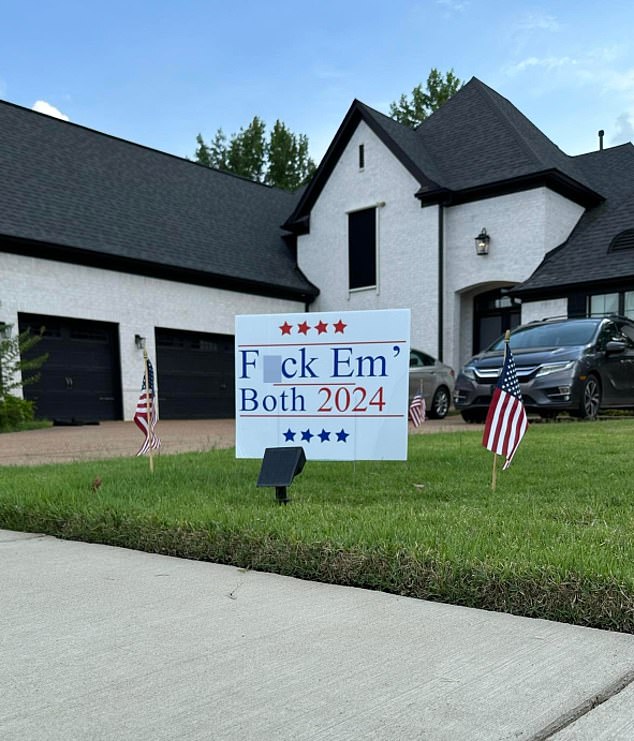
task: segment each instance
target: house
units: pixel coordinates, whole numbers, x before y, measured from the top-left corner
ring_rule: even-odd
[[[156,362],[162,418],[230,416],[233,408],[233,321],[235,314],[411,308],[412,344],[457,367],[506,329],[542,316],[634,311],[634,147],[629,144],[571,157],[561,151],[507,100],[475,77],[415,131],[354,100],[311,182],[301,193],[289,194],[5,103],[0,104],[0,321],[18,328],[45,326],[44,346],[52,355],[40,385],[24,389],[45,417],[131,418],[139,391],[140,347],[144,342]]]
[[[298,197],[3,102],[0,107],[0,321],[17,329],[45,327],[44,338],[36,350],[50,353],[40,383],[24,388],[27,397],[35,400],[40,415],[54,419],[132,419],[143,375],[142,347],[144,343],[157,368],[160,410],[164,418],[224,417],[233,415],[234,364],[232,352],[235,314],[304,311],[318,291],[301,273],[279,227],[292,210]]]
[[[412,309],[412,343],[457,367],[509,327],[544,316],[615,310],[634,314],[634,260],[633,239],[634,147],[630,144],[573,158],[563,153],[504,97],[474,78],[414,131],[354,100],[315,176],[284,226],[298,235],[298,267],[321,289],[312,309],[340,306],[357,309],[407,306]],[[481,234],[488,236],[488,251],[476,252],[474,238]]]

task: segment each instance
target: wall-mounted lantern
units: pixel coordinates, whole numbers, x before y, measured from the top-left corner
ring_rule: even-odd
[[[146,338],[138,334],[135,334],[134,341],[135,341],[135,345],[137,349],[141,350],[145,349],[146,343]]]
[[[483,227],[480,233],[475,238],[475,242],[476,254],[484,256],[489,254],[489,247],[490,237],[487,232],[485,228]]]

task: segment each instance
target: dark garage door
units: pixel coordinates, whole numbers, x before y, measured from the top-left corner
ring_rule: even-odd
[[[37,417],[55,420],[92,421],[122,419],[122,413],[118,329],[116,324],[105,323],[41,315],[19,314],[19,328],[22,333],[29,326],[34,333],[39,333],[41,327],[45,327],[44,336],[30,353],[36,356],[46,352],[50,356],[42,368],[40,380],[24,387],[24,394],[26,398],[35,402]]]
[[[159,409],[160,417],[164,419],[225,418],[234,417],[234,336],[197,333],[161,328],[155,330],[156,343]]]

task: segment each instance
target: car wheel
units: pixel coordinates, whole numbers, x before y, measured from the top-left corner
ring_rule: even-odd
[[[575,411],[573,415],[582,419],[593,420],[597,418],[600,409],[601,399],[601,388],[598,379],[594,376],[590,374],[585,381],[582,389],[581,398],[578,410]]]
[[[445,418],[449,410],[450,402],[450,395],[448,389],[445,387],[439,387],[434,394],[429,411],[429,417],[433,419],[441,419]]]
[[[483,423],[486,419],[486,410],[477,409],[473,410],[467,410],[461,411],[461,415],[464,421],[468,423]]]

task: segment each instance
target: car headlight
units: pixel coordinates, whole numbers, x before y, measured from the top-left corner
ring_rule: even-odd
[[[465,366],[462,371],[463,375],[471,380],[476,380],[475,369],[473,366]]]
[[[572,369],[576,361],[567,361],[565,362],[560,362],[543,364],[536,373],[536,377],[548,375],[554,373],[567,371]]]

